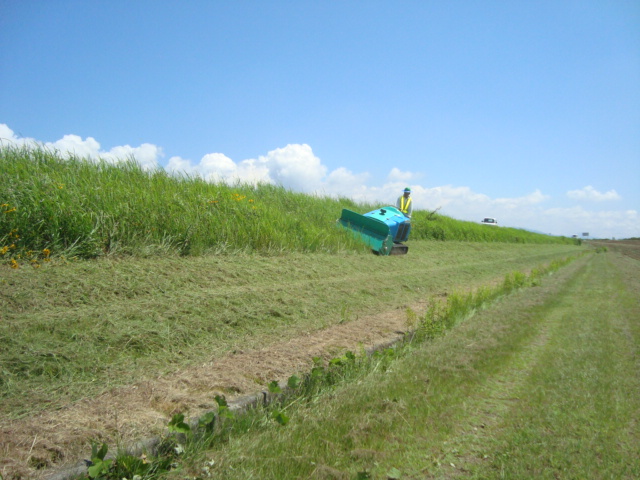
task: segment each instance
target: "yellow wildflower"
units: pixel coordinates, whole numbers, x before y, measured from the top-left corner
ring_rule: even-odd
[[[50,251],[48,248],[45,248],[42,252],[45,257],[47,258],[49,257],[51,252]]]
[[[14,259],[12,259],[11,262],[11,268],[17,269],[18,267],[19,269],[19,265],[18,262]]]

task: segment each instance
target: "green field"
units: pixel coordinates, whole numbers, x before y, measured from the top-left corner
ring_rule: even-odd
[[[198,179],[175,179],[159,172],[143,172],[130,162],[121,165],[93,164],[80,159],[64,160],[49,152],[2,149],[0,167],[10,173],[1,180],[0,261],[0,473],[3,479],[37,478],[91,456],[91,442],[107,443],[110,453],[151,434],[165,438],[167,424],[179,412],[193,419],[220,406],[214,396],[223,395],[231,402],[251,390],[266,390],[271,381],[285,382],[293,375],[307,379],[307,386],[265,409],[259,408],[178,437],[166,436],[170,449],[129,455],[123,450],[100,478],[330,478],[638,478],[640,471],[637,457],[640,384],[638,357],[640,278],[636,244],[581,245],[573,240],[462,222],[430,212],[415,212],[407,256],[377,257],[334,226],[342,207],[364,212],[375,206],[296,194],[273,186],[212,185]],[[368,358],[360,342],[328,341],[334,333],[350,327],[364,338],[375,330],[391,338],[398,331],[415,334],[411,342]],[[327,341],[320,356],[300,349],[302,339]],[[208,368],[227,361],[224,382]],[[309,385],[313,366],[321,375]],[[266,359],[280,361],[276,370]]]

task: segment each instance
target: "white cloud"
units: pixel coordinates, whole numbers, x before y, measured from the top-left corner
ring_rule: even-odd
[[[365,173],[355,174],[343,167],[341,167],[329,173],[324,182],[323,192],[319,192],[327,195],[340,196],[352,198],[356,198],[365,194],[367,190],[366,183],[369,178],[369,173]]]
[[[500,225],[521,226],[527,226],[539,216],[540,204],[550,198],[538,190],[522,197],[493,199],[487,195],[475,192],[468,187],[447,185],[438,187],[426,188],[420,186],[412,187],[415,209],[434,210],[441,207],[440,213],[450,216],[457,219],[472,221],[479,221],[486,216],[498,218]]]
[[[394,182],[407,183],[417,179],[423,175],[407,171],[405,172],[395,167],[391,169],[391,170],[387,177],[389,182]]]
[[[0,141],[7,141],[7,142],[15,140],[15,136],[13,131],[5,124],[0,124]]]
[[[576,200],[580,200],[593,201],[598,202],[603,201],[620,200],[621,198],[619,194],[615,190],[611,190],[605,193],[601,193],[591,186],[587,186],[579,190],[574,190],[568,191],[566,195],[570,198]]]
[[[96,159],[100,151],[100,145],[93,137],[89,137],[85,140],[76,135],[66,135],[61,139],[53,143],[49,142],[44,145],[65,155],[65,154],[74,155],[81,158],[87,158]]]
[[[259,157],[258,162],[267,166],[271,178],[277,183],[297,191],[312,193],[321,190],[323,186],[323,179],[328,169],[321,162],[319,158],[314,155],[310,146],[305,144],[293,144],[285,147],[270,151],[265,157]]]
[[[202,158],[198,168],[205,178],[212,181],[219,181],[225,178],[229,178],[237,174],[238,167],[232,159],[220,153],[214,153],[206,155]]]
[[[20,146],[33,144],[34,145],[38,142],[31,138],[21,138],[16,135],[13,130],[9,128],[7,124],[0,124],[0,144],[11,144]]]
[[[210,181],[223,181],[229,183],[241,182],[254,184],[261,183],[269,183],[281,185],[291,190],[308,193],[328,192],[333,193],[335,184],[344,185],[349,176],[346,170],[334,172],[327,177],[327,169],[313,153],[311,147],[305,144],[291,144],[284,147],[273,150],[255,159],[246,159],[237,163],[228,157],[220,153],[212,153],[205,155],[197,165],[177,157],[172,157],[167,168],[170,172],[183,172],[194,175],[198,175]]]
[[[159,166],[158,161],[163,155],[161,148],[155,145],[147,143],[145,143],[137,147],[132,147],[128,145],[114,147],[108,152],[103,152],[99,151],[94,158],[101,158],[114,163],[121,161],[124,159],[131,158],[138,162],[144,169],[149,170],[155,169]]]
[[[174,174],[181,174],[192,175],[196,174],[195,168],[189,160],[183,159],[179,156],[175,156],[170,158],[165,169],[168,172]]]
[[[458,187],[450,185],[424,189],[424,194],[427,198],[423,200],[429,204],[444,207],[450,206],[453,207],[463,205],[472,205],[484,208],[490,204],[491,200],[488,196],[474,192],[468,187]],[[414,188],[412,196],[420,198],[423,192],[418,188]]]
[[[554,228],[551,233],[561,232],[566,235],[581,235],[585,233],[602,238],[624,238],[640,236],[640,217],[637,211],[633,210],[619,211],[592,211],[586,210],[580,206],[568,208],[550,208],[543,211],[541,216],[546,224]]]
[[[550,198],[549,196],[544,194],[539,190],[535,190],[535,191],[527,195],[522,197],[510,198],[499,198],[492,201],[493,205],[499,206],[510,209],[516,209],[532,205],[535,205],[545,201]]]
[[[262,162],[260,163],[252,159],[242,161],[237,163],[225,155],[220,153],[211,153],[203,156],[199,163],[195,164],[188,160],[177,157],[171,157],[166,168],[167,171],[174,174],[184,173],[190,176],[198,176],[212,182],[224,182],[232,184],[237,182],[253,184],[264,183],[274,183],[269,174],[267,166]]]

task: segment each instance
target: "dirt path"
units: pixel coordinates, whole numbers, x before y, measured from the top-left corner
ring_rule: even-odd
[[[5,425],[0,432],[1,457],[0,471],[4,480],[23,478],[45,478],[75,465],[91,453],[91,440],[105,442],[111,445],[126,445],[162,432],[172,414],[179,412],[195,417],[215,407],[215,395],[224,394],[229,402],[254,394],[258,394],[273,380],[283,381],[294,374],[309,371],[312,366],[314,356],[329,359],[350,350],[356,352],[397,341],[408,330],[406,309],[396,309],[375,316],[360,318],[257,350],[239,351],[215,361],[182,371],[175,375],[163,377],[111,391],[96,398],[83,400],[61,410],[13,421]],[[427,305],[423,303],[410,307],[419,315],[423,314]]]

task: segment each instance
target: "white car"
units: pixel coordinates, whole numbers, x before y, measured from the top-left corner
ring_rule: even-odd
[[[497,226],[498,225],[498,221],[494,218],[489,217],[485,217],[480,223],[487,225]]]

